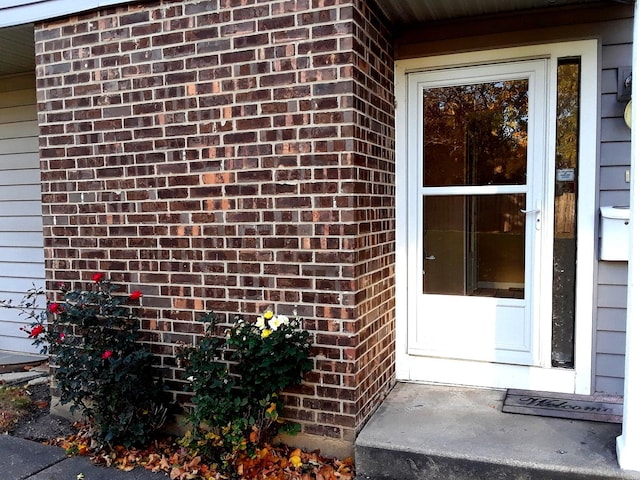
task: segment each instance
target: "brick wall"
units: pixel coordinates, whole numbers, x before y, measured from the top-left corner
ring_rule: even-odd
[[[393,54],[390,42],[391,35],[385,27],[383,18],[367,8],[367,1],[360,0],[354,13],[354,50],[356,54],[354,73],[356,118],[354,163],[358,182],[354,189],[355,212],[359,228],[355,246],[357,257],[355,268],[358,285],[355,293],[356,313],[355,329],[358,333],[356,350],[358,396],[355,407],[357,426],[360,427],[381,401],[395,381],[395,176],[394,137]]]
[[[201,331],[195,319],[208,310],[231,315],[242,312],[250,316],[272,304],[278,313],[301,316],[315,335],[315,367],[302,386],[286,396],[288,416],[302,422],[305,434],[326,436],[349,443],[394,379],[394,198],[392,64],[390,36],[366,1],[316,0],[262,1],[249,0],[179,1],[164,0],[108,9],[36,25],[36,54],[47,281],[51,291],[61,282],[72,284],[89,281],[95,271],[107,272],[112,280],[143,291],[143,328],[178,397],[183,390],[182,373],[174,368],[174,346],[179,342],[192,343]]]

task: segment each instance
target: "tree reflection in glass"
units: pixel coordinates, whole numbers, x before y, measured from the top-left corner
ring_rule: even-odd
[[[425,89],[423,99],[424,128],[423,159],[423,187],[479,187],[495,185],[526,185],[528,126],[528,79],[509,80]],[[468,195],[425,195],[423,201],[423,273],[423,293],[510,298],[524,298],[525,244],[525,217],[520,210],[526,207],[526,194],[475,190]]]
[[[528,79],[432,88],[424,91],[424,171],[423,186],[485,185],[526,184],[526,159],[528,120]]]

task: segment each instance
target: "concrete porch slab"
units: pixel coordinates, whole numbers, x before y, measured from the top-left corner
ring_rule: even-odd
[[[399,383],[360,433],[356,441],[356,469],[359,479],[388,480],[444,479],[449,480],[550,480],[571,479],[592,480],[617,479],[640,480],[640,473],[620,471],[615,454],[615,439],[621,432],[621,425],[503,413],[501,407],[506,391],[445,386]]]

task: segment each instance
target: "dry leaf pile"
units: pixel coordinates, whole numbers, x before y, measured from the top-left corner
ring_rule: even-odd
[[[215,465],[208,465],[198,456],[192,456],[172,438],[159,439],[145,449],[117,447],[109,451],[99,449],[92,442],[90,430],[82,425],[77,425],[79,429],[77,434],[70,437],[51,440],[49,444],[64,448],[69,455],[89,455],[94,463],[126,471],[139,467],[155,472],[162,472],[168,475],[171,480],[227,480],[228,478],[215,471]],[[249,480],[353,480],[354,474],[353,461],[349,458],[342,460],[324,457],[317,452],[307,452],[289,447],[266,445],[253,456],[242,456],[236,465],[238,478]]]

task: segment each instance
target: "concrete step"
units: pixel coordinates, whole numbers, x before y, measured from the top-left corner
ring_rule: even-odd
[[[621,432],[621,425],[503,413],[501,407],[506,391],[399,383],[359,434],[355,445],[357,480],[604,480],[615,479],[640,480],[640,473],[620,471],[615,452],[615,439]]]
[[[0,385],[11,386],[16,385],[20,385],[34,381],[40,378],[48,379],[48,373],[35,370],[32,370],[27,372],[14,372],[0,373]]]
[[[0,351],[0,373],[17,372],[21,372],[30,369],[47,361],[49,357],[42,355],[29,354],[10,352],[4,351]]]

